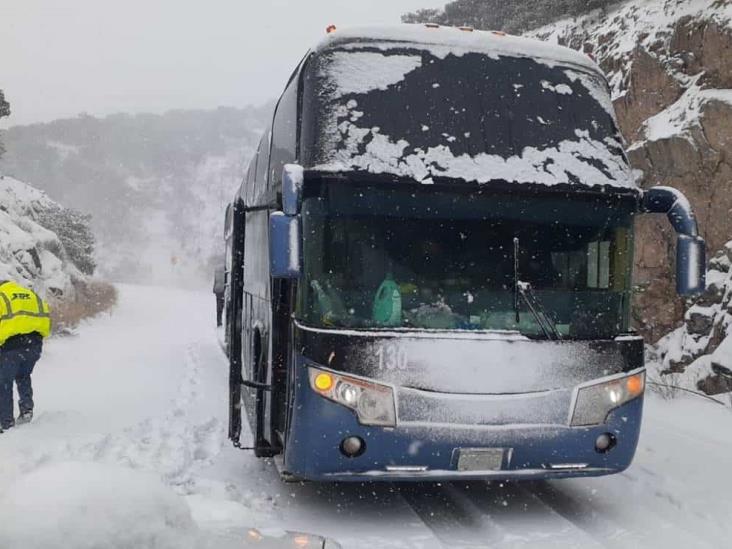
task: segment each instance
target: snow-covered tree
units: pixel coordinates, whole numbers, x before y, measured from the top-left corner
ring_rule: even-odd
[[[432,22],[446,25],[459,26],[466,25],[481,29],[502,30],[513,33],[520,33],[568,16],[580,15],[596,9],[604,9],[611,5],[620,3],[625,0],[454,0],[446,5],[444,9],[423,9],[404,15],[403,21],[409,23],[417,23]]]
[[[10,115],[10,105],[5,99],[3,90],[0,89],[0,118],[6,117]],[[1,139],[0,142],[0,158],[5,151]]]
[[[92,275],[96,267],[96,263],[93,256],[95,244],[95,238],[90,227],[91,215],[84,214],[76,210],[55,206],[38,212],[38,221],[41,225],[57,234],[65,250],[68,260],[72,263],[84,274]]]

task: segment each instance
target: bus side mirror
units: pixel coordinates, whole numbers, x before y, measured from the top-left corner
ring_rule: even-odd
[[[676,279],[677,293],[682,296],[692,296],[700,294],[706,289],[706,247],[704,239],[699,236],[696,219],[687,198],[678,190],[668,187],[658,186],[646,190],[643,195],[642,206],[642,211],[649,213],[664,213],[677,234]]]
[[[676,261],[677,265],[676,279],[677,293],[682,296],[693,296],[702,293],[705,289],[706,265],[706,247],[705,242],[701,237],[679,234],[677,238],[677,248]]]
[[[277,279],[290,279],[299,278],[301,271],[301,228],[299,216],[289,216],[282,212],[272,212],[270,216],[269,226],[270,230],[269,239],[270,275]]]
[[[283,167],[282,182],[282,193],[283,211],[288,216],[294,216],[300,213],[302,201],[302,190],[304,178],[304,171],[302,166],[295,164],[288,164]]]

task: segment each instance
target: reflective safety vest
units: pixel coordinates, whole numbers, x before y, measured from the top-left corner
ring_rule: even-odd
[[[51,323],[49,307],[36,293],[13,282],[0,283],[0,345],[4,344],[10,337],[37,332],[44,337],[48,337],[51,330]]]

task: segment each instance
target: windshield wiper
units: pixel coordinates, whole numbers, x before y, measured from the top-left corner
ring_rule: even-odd
[[[518,283],[518,289],[519,293],[524,300],[545,335],[548,339],[561,340],[562,338],[557,328],[556,324],[547,313],[536,296],[530,284],[519,280]]]
[[[521,281],[519,275],[519,238],[514,236],[514,307],[516,315],[516,323],[520,323],[520,314],[519,316],[520,305],[519,298],[523,299],[547,339],[554,340],[561,340],[562,338],[555,323],[548,314],[537,298],[530,283]]]

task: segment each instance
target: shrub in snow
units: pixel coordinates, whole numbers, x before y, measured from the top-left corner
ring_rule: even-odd
[[[0,497],[0,546],[4,549],[54,549],[62,547],[78,549],[147,549],[184,549],[196,546],[197,529],[186,502],[153,476],[124,468],[96,463],[71,462],[50,465],[21,477]]]
[[[68,259],[83,273],[89,275],[93,275],[96,265],[93,255],[94,253],[95,239],[90,227],[91,215],[85,214],[72,209],[64,208],[57,204],[53,204],[38,213],[38,221],[41,225],[57,234],[65,250]]]

